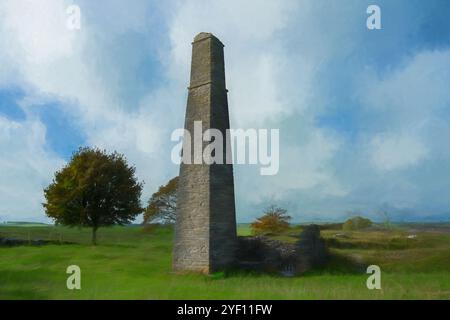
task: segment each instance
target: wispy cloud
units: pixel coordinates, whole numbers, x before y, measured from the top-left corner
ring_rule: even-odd
[[[51,149],[48,136],[58,134],[48,121],[56,121],[54,117],[41,117],[42,105],[50,103],[81,131],[86,144],[123,152],[137,168],[139,178],[146,181],[145,197],[179,170],[170,161],[170,134],[173,129],[183,126],[189,71],[192,38],[200,31],[214,32],[225,44],[226,63],[232,126],[243,128],[255,127],[280,128],[281,140],[280,173],[273,177],[260,177],[255,167],[236,167],[238,219],[246,221],[260,213],[260,208],[272,200],[286,205],[297,219],[332,219],[345,216],[348,211],[361,210],[374,216],[382,205],[400,213],[427,216],[449,212],[450,200],[444,191],[450,189],[450,152],[445,144],[450,136],[450,95],[448,89],[450,73],[449,33],[438,34],[448,21],[440,18],[448,5],[445,1],[434,0],[431,6],[420,1],[379,1],[383,12],[383,30],[369,32],[365,27],[367,1],[330,2],[326,1],[172,1],[166,2],[78,1],[82,11],[82,29],[76,33],[65,28],[67,6],[74,1],[57,1],[5,0],[0,5],[0,89],[4,92],[18,87],[24,94],[15,102],[25,115],[23,120],[0,114],[0,146],[2,167],[9,169],[0,173],[0,215],[19,217],[42,216],[42,188],[51,181],[53,173],[68,157]]]

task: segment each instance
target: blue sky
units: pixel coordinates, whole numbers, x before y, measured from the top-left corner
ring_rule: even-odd
[[[139,179],[145,181],[144,201],[161,185],[177,173],[178,168],[170,162],[170,132],[183,126],[190,66],[191,43],[194,36],[201,31],[213,32],[225,45],[227,77],[232,128],[280,128],[280,174],[270,177],[260,176],[258,166],[237,166],[235,170],[237,213],[238,221],[251,221],[271,202],[285,206],[296,221],[337,220],[359,213],[379,220],[383,210],[396,220],[450,220],[450,150],[447,142],[450,137],[450,4],[447,0],[379,1],[345,0],[339,1],[311,0],[295,1],[156,1],[20,0],[3,0],[0,8],[0,220],[24,220],[47,221],[41,206],[43,199],[42,189],[51,181],[54,171],[62,167],[79,146],[95,146],[124,153],[136,167]],[[366,27],[366,8],[371,4],[380,5],[382,15],[382,29],[370,31]],[[80,5],[82,17],[80,31],[71,31],[66,28],[66,8],[72,4]]]

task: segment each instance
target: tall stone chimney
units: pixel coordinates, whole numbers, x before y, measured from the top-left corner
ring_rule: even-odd
[[[202,131],[212,128],[220,130],[224,138],[223,144],[224,148],[224,164],[192,164],[182,163],[180,168],[175,239],[173,258],[173,270],[179,272],[194,271],[198,272],[209,273],[228,268],[235,262],[235,251],[237,243],[233,171],[233,166],[225,162],[229,148],[229,139],[225,139],[226,131],[230,127],[226,85],[225,80],[224,54],[223,45],[215,36],[209,33],[200,33],[194,38],[192,54],[191,75],[185,122],[185,129],[189,131],[191,136],[191,141],[185,138],[182,151],[190,152],[193,161],[195,150],[194,144],[198,143],[204,147],[210,143],[202,141],[202,137],[194,134],[194,122],[202,121]]]

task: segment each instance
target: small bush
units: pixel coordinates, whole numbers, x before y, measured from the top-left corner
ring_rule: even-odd
[[[253,234],[258,235],[267,234],[277,234],[287,230],[290,226],[289,221],[291,218],[287,213],[285,209],[272,205],[265,210],[264,215],[251,224],[251,229]]]
[[[345,231],[353,231],[367,228],[372,226],[372,221],[369,219],[357,216],[347,220],[343,225],[342,228]]]

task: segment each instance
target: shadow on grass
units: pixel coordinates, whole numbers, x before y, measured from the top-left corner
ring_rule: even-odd
[[[75,244],[74,242],[49,240],[29,240],[13,238],[0,238],[0,247],[7,247],[28,246],[32,246],[36,247],[48,245],[71,245]]]
[[[359,275],[366,272],[368,264],[361,262],[346,256],[341,255],[337,253],[330,253],[329,258],[326,264],[322,266],[313,268],[313,269],[300,275],[292,276],[295,277],[302,277],[315,276],[323,274],[350,275]],[[283,275],[279,272],[270,272],[258,270],[244,269],[240,269],[236,268],[221,272],[217,272],[207,276],[207,279],[212,281],[217,280],[222,280],[228,278],[235,278],[249,277],[254,278],[261,277],[284,278],[291,278],[293,277]]]
[[[100,242],[96,245],[90,244],[85,245],[87,246],[94,247],[98,247],[115,248],[132,249],[138,248],[138,245],[127,244],[123,244],[105,243],[104,244]]]
[[[318,274],[322,273],[333,274],[358,274],[365,273],[367,268],[368,264],[355,260],[350,257],[341,255],[336,253],[330,253],[328,262],[323,266],[312,270],[304,275],[311,274]]]
[[[364,249],[387,250],[403,250],[425,246],[426,245],[416,242],[418,241],[411,240],[404,238],[394,238],[387,240],[375,242],[376,241],[365,241],[361,240],[357,241],[341,241],[337,239],[333,238],[329,238],[325,240],[327,245],[329,248],[346,249]]]
[[[15,300],[37,300],[48,299],[48,295],[44,292],[52,276],[50,271],[38,270],[40,271],[22,270],[14,270],[8,269],[0,271],[0,299]]]
[[[32,290],[16,289],[5,289],[3,288],[0,292],[0,300],[43,300],[48,299],[48,296],[40,294],[37,292]]]
[[[222,280],[228,278],[238,278],[249,277],[254,278],[261,277],[265,277],[269,276],[270,277],[282,278],[284,277],[276,273],[273,273],[256,270],[242,269],[234,268],[236,269],[232,269],[225,271],[217,272],[207,276],[207,279],[212,281],[217,280]]]

